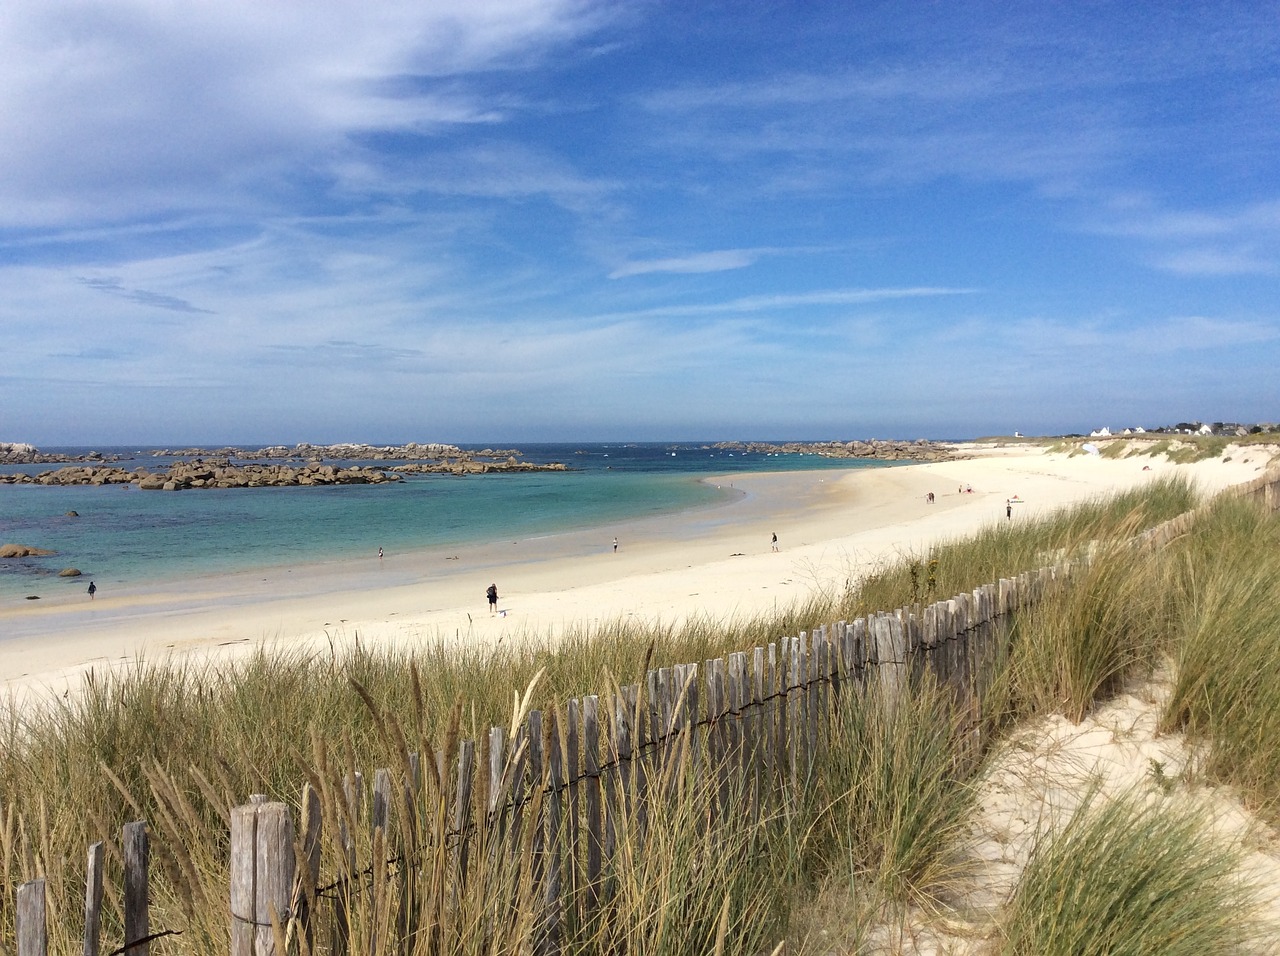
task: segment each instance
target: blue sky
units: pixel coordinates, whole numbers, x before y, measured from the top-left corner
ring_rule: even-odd
[[[573,0],[394,2],[8,0],[0,12],[0,440],[55,444],[311,441],[495,441],[742,438],[964,437],[1017,431],[1039,434],[1195,420],[1280,420],[1280,3],[601,3]]]

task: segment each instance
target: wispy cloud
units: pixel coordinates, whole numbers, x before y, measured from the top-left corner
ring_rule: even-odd
[[[281,353],[284,360],[292,364],[301,362],[312,366],[331,367],[335,365],[355,366],[383,369],[390,365],[422,358],[424,353],[419,349],[390,347],[378,344],[338,340],[330,340],[319,344],[307,345],[278,344],[267,347],[269,352]]]
[[[1104,207],[1082,228],[1099,235],[1132,239],[1142,244],[1145,250],[1139,258],[1156,269],[1186,276],[1268,276],[1280,274],[1280,200],[1268,199],[1237,205],[1188,209],[1167,209],[1148,196],[1121,196]]]
[[[366,6],[345,1],[319,6],[291,2],[265,5],[239,0],[167,11],[143,0],[69,5],[19,1],[11,4],[0,27],[0,60],[6,64],[6,109],[0,115],[0,222],[31,225],[94,221],[152,210],[205,209],[275,193],[296,176],[313,174],[359,149],[351,137],[372,131],[426,134],[452,125],[495,124],[507,114],[481,86],[461,85],[454,80],[542,53],[596,30],[610,19],[608,11],[584,0],[500,0],[482,5],[450,0],[425,5],[401,0]]]
[[[762,251],[747,249],[732,249],[694,253],[683,256],[629,262],[615,269],[607,275],[611,279],[615,279],[654,273],[693,274],[728,271],[747,267],[759,260]]]
[[[1252,249],[1232,249],[1192,248],[1155,257],[1152,261],[1157,268],[1182,275],[1197,276],[1244,276],[1248,275],[1269,276],[1280,274],[1280,247],[1267,256]]]
[[[780,311],[802,307],[859,305],[903,299],[914,299],[976,294],[978,289],[934,287],[911,287],[905,288],[853,289],[822,290],[809,292],[746,296],[720,302],[683,304],[650,308],[627,313],[616,313],[609,317],[621,315],[636,317],[670,317],[727,314],[738,314]]]
[[[211,310],[200,308],[183,299],[143,289],[125,288],[120,279],[111,277],[98,278],[80,277],[78,281],[92,289],[149,307],[191,314],[216,314]]]

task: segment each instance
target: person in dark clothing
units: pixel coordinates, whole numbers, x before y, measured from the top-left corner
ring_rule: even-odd
[[[486,594],[491,614],[496,613],[498,600],[498,592],[495,583],[491,583],[487,589]]]

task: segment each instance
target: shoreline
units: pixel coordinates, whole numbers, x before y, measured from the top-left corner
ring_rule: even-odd
[[[93,668],[122,667],[171,655],[228,658],[268,643],[323,647],[357,637],[367,644],[408,645],[434,639],[489,641],[518,636],[552,639],[570,629],[629,617],[673,626],[698,615],[724,623],[786,607],[876,566],[1005,519],[1006,499],[1018,496],[1014,521],[1173,474],[1185,474],[1206,494],[1249,480],[1266,469],[1267,456],[1247,453],[1182,466],[1151,458],[1111,459],[1050,453],[1033,446],[963,446],[974,458],[885,468],[736,474],[701,479],[734,489],[731,499],[689,511],[468,548],[429,550],[352,562],[328,562],[262,572],[221,575],[117,596],[100,593],[95,600],[0,613],[0,680],[10,692],[65,693]],[[498,585],[503,616],[489,615],[483,592],[491,581]],[[771,552],[770,534],[777,532],[780,551]]]

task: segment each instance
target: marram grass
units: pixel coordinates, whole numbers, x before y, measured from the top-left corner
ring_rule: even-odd
[[[1200,769],[1210,777],[1232,785],[1269,823],[1280,824],[1280,653],[1280,517],[1264,514],[1244,502],[1225,499],[1218,501],[1171,557],[1178,612],[1174,686],[1163,717],[1164,730],[1182,730],[1196,742],[1207,744],[1207,758]]]
[[[950,690],[926,678],[908,694],[892,702],[873,682],[865,694],[842,705],[830,728],[830,745],[814,784],[819,796],[820,816],[813,829],[811,845],[822,860],[824,870],[845,875],[851,887],[860,882],[872,883],[883,897],[921,902],[940,896],[960,871],[955,850],[965,832],[977,798],[971,780],[973,762],[964,760],[967,745],[965,725]]]
[[[1262,933],[1253,890],[1239,879],[1240,852],[1212,838],[1206,814],[1153,797],[1150,791],[1140,791],[1109,800],[1096,794],[1074,816],[1060,833],[1043,838],[1016,887],[1003,922],[999,956],[1201,956],[1241,952]]]

